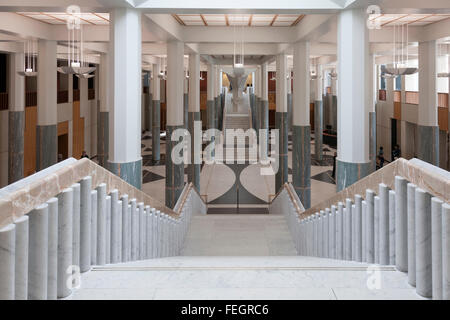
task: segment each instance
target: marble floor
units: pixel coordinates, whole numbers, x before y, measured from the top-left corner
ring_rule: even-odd
[[[275,194],[275,176],[260,175],[260,164],[251,164],[221,163],[219,164],[203,164],[201,169],[200,188],[200,193],[204,199],[212,207],[235,207],[239,196],[239,207],[267,207]],[[143,177],[143,183],[142,190],[163,203],[165,200],[165,133],[161,132],[161,161],[154,163],[151,159],[152,138],[150,132],[145,132],[142,137]],[[311,204],[314,205],[330,197],[336,193],[335,182],[332,176],[332,156],[336,150],[329,146],[324,144],[324,160],[317,162],[313,152],[311,156]],[[289,143],[288,160],[289,172],[288,179],[292,183],[292,138],[289,134]],[[314,139],[311,143],[311,150],[314,151]],[[184,179],[187,183],[187,173]]]
[[[281,256],[249,257],[174,257],[102,266],[96,266],[89,272],[81,275],[81,288],[75,290],[67,299],[121,299],[174,300],[187,299],[191,300],[236,299],[256,300],[273,299],[337,300],[356,299],[407,299],[411,300],[422,299],[407,283],[407,275],[397,271],[392,267],[380,267],[374,273],[367,264],[307,257]]]

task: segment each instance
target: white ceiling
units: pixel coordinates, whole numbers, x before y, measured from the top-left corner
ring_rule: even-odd
[[[296,25],[305,15],[291,14],[174,14],[172,15],[181,25],[190,26],[262,26],[287,27]]]
[[[17,12],[17,14],[31,18],[50,24],[66,24],[68,18],[75,15],[64,12]],[[76,15],[79,17],[82,24],[95,25],[105,25],[109,24],[109,13],[80,13]]]
[[[380,23],[381,27],[385,26],[389,26],[406,24],[414,26],[422,26],[427,25],[446,19],[450,18],[450,14],[374,14],[370,16],[370,20],[375,21]]]

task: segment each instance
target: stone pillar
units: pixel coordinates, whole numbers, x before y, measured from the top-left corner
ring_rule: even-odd
[[[152,155],[152,160],[155,162],[160,160],[160,81],[159,74],[160,76],[161,65],[160,58],[156,58],[159,60],[158,63],[152,65],[152,69],[153,77],[152,86],[153,90],[152,97]]]
[[[259,120],[261,111],[260,113],[261,97],[260,99],[261,91],[261,84],[260,86],[261,80],[261,70],[259,65],[258,64],[255,74],[255,107],[254,105],[255,112],[254,117],[255,125],[254,129],[256,130],[257,136],[258,138],[259,136],[260,122]]]
[[[442,260],[442,267],[443,275],[442,273],[443,280],[442,284],[443,288],[442,297],[445,301],[450,299],[450,204],[444,203],[442,206],[442,253],[443,251]]]
[[[415,231],[416,263],[416,292],[420,295],[426,297],[432,297],[432,245],[431,222],[431,195],[425,191],[419,188],[416,188],[415,195]]]
[[[15,234],[15,272],[14,276],[15,284],[15,300],[26,300],[28,297],[28,280],[29,248],[29,219],[28,215],[24,215],[14,221],[16,231]],[[49,257],[50,255],[50,245],[49,247]],[[47,295],[47,299],[52,298]],[[49,227],[50,225],[50,216],[49,218]],[[49,274],[50,272],[50,263],[49,265]],[[55,271],[54,278],[56,275],[56,269]]]
[[[261,65],[261,100],[260,105],[261,103],[260,112],[260,129],[267,130],[267,137],[269,137],[269,131],[268,133],[269,125],[269,119],[268,110],[269,106],[268,97],[268,66],[267,62]],[[268,150],[267,149],[267,144],[262,144],[266,147],[262,152],[263,155],[267,155]]]
[[[366,97],[366,101],[369,114],[369,158],[371,163],[369,172],[374,172],[376,169],[377,143],[376,142],[376,112],[377,92],[376,88],[377,80],[377,67],[373,53],[369,57],[367,65],[368,79],[368,93]]]
[[[407,180],[400,176],[395,176],[395,253],[396,267],[399,271],[403,272],[407,272],[408,268],[408,235],[407,226],[408,222],[407,213]]]
[[[57,161],[57,74],[56,41],[44,40],[38,40],[38,54],[40,58],[38,60],[37,90],[37,110],[36,155],[36,171],[44,169],[56,163]]]
[[[311,170],[310,139],[310,100],[310,93],[309,56],[310,46],[309,42],[299,42],[294,45],[294,55],[293,59],[294,69],[293,96],[293,122],[292,133],[293,141],[292,164],[293,175],[292,178],[294,187],[305,209],[311,207],[311,189],[310,174]]]
[[[67,297],[71,292],[71,288],[67,286],[68,277],[71,273],[68,274],[67,272],[72,264],[72,238],[73,232],[72,228],[73,218],[73,188],[66,188],[58,196],[58,250],[57,255],[58,259],[57,264],[57,297],[62,298]]]
[[[186,129],[188,129],[188,109],[189,99],[188,95],[189,83],[189,78],[187,78],[184,74],[183,83],[183,127]]]
[[[165,202],[166,206],[173,208],[181,194],[184,184],[184,161],[182,157],[182,150],[177,150],[172,156],[172,151],[179,142],[179,135],[171,137],[175,130],[182,128],[184,115],[183,110],[183,85],[184,43],[177,41],[168,42],[167,49],[168,56],[167,59],[167,98],[166,117],[167,121],[166,130],[166,183]]]
[[[16,228],[14,224],[8,224],[0,229],[0,300],[14,300],[15,296],[15,238]]]
[[[215,86],[214,67],[214,66],[210,64],[208,64],[207,69],[207,106],[206,104],[207,112],[207,123],[206,128],[208,129],[215,128],[214,125],[214,120],[215,118],[214,111],[215,100],[214,102],[215,94],[214,90]]]
[[[369,135],[368,114],[365,101],[367,93],[367,85],[368,79],[366,69],[369,50],[368,31],[366,24],[366,13],[362,8],[340,11],[338,21],[338,78],[339,84],[338,93],[339,97],[338,104],[337,163],[337,176],[336,183],[337,191],[344,189],[368,174],[370,170],[369,151]]]
[[[279,132],[279,148],[277,157],[279,166],[278,171],[276,174],[275,187],[275,193],[277,193],[288,180],[288,138],[287,115],[287,84],[286,80],[287,64],[286,53],[282,53],[276,56],[276,79],[277,83],[276,90],[276,117],[275,125]]]
[[[218,129],[220,128],[220,124],[221,120],[222,111],[221,94],[220,96],[221,90],[221,70],[219,66],[216,66],[215,71],[216,78],[215,85],[215,93],[216,97],[215,100],[216,104],[215,113],[215,128]]]
[[[286,80],[287,84],[286,83],[287,89],[287,100],[288,120],[288,132],[290,132],[292,128],[292,118],[293,100],[292,89],[291,74],[291,70],[288,70],[288,76]]]
[[[24,71],[24,53],[11,53],[9,60],[9,93],[8,97],[9,103],[8,146],[8,183],[10,184],[24,177],[24,140],[25,118],[24,105],[25,107],[25,82],[24,77],[18,74],[19,71]]]
[[[191,138],[191,151],[190,163],[188,169],[188,181],[193,183],[198,192],[200,189],[200,182],[201,160],[202,144],[201,129],[202,129],[200,113],[200,68],[199,53],[191,53],[189,56],[189,75],[190,73],[189,82],[189,126],[188,126]],[[198,121],[199,127],[196,132],[195,128],[196,121]]]
[[[434,165],[439,166],[439,132],[437,110],[438,101],[437,94],[437,51],[436,40],[424,42],[419,42],[419,87],[420,89],[418,115],[418,146],[417,155],[419,159],[426,161]]]
[[[338,83],[337,82],[337,78],[333,78],[332,80],[331,78],[331,104],[330,108],[331,108],[332,119],[331,119],[333,130],[337,131],[337,100],[338,102],[337,95],[337,87]]]
[[[146,98],[145,112],[146,118],[145,120],[146,124],[146,128],[145,129],[151,133],[152,131],[152,103],[153,99],[152,90],[153,81],[151,78],[151,71],[147,71],[148,81],[148,94]]]
[[[109,91],[110,85],[109,62],[109,55],[104,53],[100,55],[99,75],[100,103],[97,125],[97,155],[98,161],[101,166],[105,167],[107,163],[109,150],[109,117],[110,95]]]
[[[141,100],[142,96],[141,65],[141,12],[135,9],[121,8],[114,8],[110,14],[110,44],[112,55],[110,63],[112,74],[110,92],[112,97],[109,117],[110,121],[110,139],[108,169],[122,178],[128,183],[140,189],[142,185],[141,131]]]
[[[315,85],[315,89],[314,91],[315,95],[314,104],[314,131],[315,159],[319,161],[323,161],[323,111],[322,88],[322,81],[320,78],[322,75],[322,67],[319,65],[317,65],[316,68],[317,79],[314,81]]]

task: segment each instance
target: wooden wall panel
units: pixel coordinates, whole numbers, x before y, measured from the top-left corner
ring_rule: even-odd
[[[207,92],[200,92],[200,110],[206,110],[207,100]]]
[[[314,130],[314,103],[310,103],[310,126],[311,130]]]
[[[68,121],[66,121],[58,123],[57,128],[57,135],[59,136],[64,134],[68,134],[69,132],[69,125]]]
[[[449,104],[449,94],[445,93],[438,93],[438,106],[444,108],[448,108]]]
[[[399,120],[401,120],[401,104],[402,106],[401,102],[394,102],[394,111],[393,118]]]
[[[438,121],[439,129],[443,131],[448,131],[448,108],[438,107]]]
[[[36,171],[36,137],[37,115],[37,106],[25,107],[25,121],[24,144],[24,177],[28,176],[32,174]]]
[[[268,95],[269,106],[269,110],[276,110],[276,92],[269,92]]]

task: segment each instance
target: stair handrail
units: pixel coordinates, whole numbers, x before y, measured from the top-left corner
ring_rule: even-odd
[[[191,191],[195,192],[204,205],[206,205],[206,203],[203,199],[198,191],[192,182],[190,182],[185,185],[181,194],[173,210],[179,214],[181,214],[182,211],[184,207],[188,197]]]
[[[124,180],[89,159],[85,158],[78,160],[70,158],[62,162],[54,165],[55,170],[50,170],[53,166],[36,173],[32,176],[23,179],[16,183],[19,187],[14,189],[9,186],[5,188],[10,191],[3,193],[0,197],[0,228],[14,221],[32,210],[37,206],[47,201],[75,183],[87,176],[92,176],[92,188],[94,189],[102,183],[106,183],[108,194],[112,189],[117,189],[120,194],[127,194],[131,200],[135,198],[137,202],[142,202],[176,219],[179,219],[179,214],[156,199],[124,181]],[[33,176],[39,178],[33,180]]]

